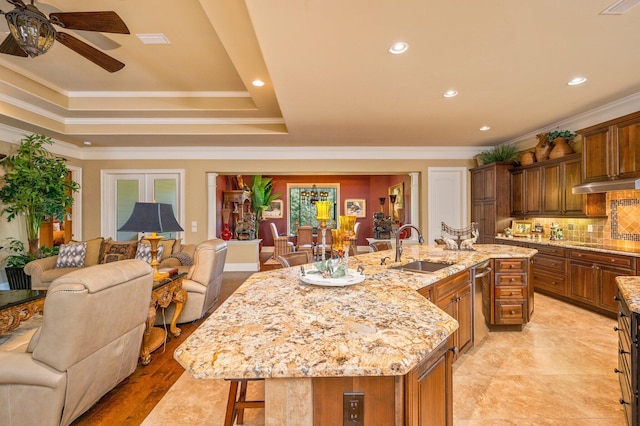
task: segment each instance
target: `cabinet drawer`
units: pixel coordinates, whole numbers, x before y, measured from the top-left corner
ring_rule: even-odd
[[[534,260],[539,254],[565,258],[567,250],[563,248],[545,245],[535,244],[528,244],[528,247],[538,250],[538,255],[534,256]]]
[[[427,299],[431,301],[432,299],[432,290],[433,286],[426,286],[419,289],[418,288],[418,293]]]
[[[518,299],[527,298],[527,291],[526,287],[510,287],[506,286],[504,287],[495,287],[495,298],[504,299],[508,299],[513,298]]]
[[[600,263],[606,265],[614,266],[631,269],[636,269],[635,258],[626,256],[619,255],[578,250],[571,250],[571,258],[586,261]]]
[[[533,264],[534,270],[537,268],[544,268],[549,270],[555,272],[562,274],[566,273],[566,259],[562,258],[545,255],[539,255],[539,254],[533,257]]]
[[[556,294],[565,296],[567,293],[567,282],[565,276],[546,273],[537,269],[534,264],[533,275],[533,284],[535,289],[540,288],[544,290],[550,291]]]
[[[527,284],[526,279],[526,275],[522,274],[510,274],[500,273],[495,275],[495,286],[524,286]]]
[[[496,322],[499,324],[524,324],[524,316],[527,311],[527,300],[515,301],[495,301]]]
[[[495,266],[496,272],[524,272],[526,268],[527,259],[495,259]]]
[[[445,299],[451,295],[460,288],[470,283],[470,271],[467,270],[451,277],[448,277],[439,282],[435,284],[435,298],[437,303],[441,303]],[[432,299],[433,301],[433,294]]]

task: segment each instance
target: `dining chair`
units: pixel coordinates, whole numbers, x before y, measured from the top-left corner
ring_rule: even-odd
[[[387,241],[376,241],[369,244],[370,250],[370,252],[374,252],[386,250],[390,250],[393,248],[391,242]]]
[[[313,257],[315,254],[315,246],[313,238],[313,228],[309,225],[302,225],[297,228],[297,240],[296,251],[310,251]]]
[[[290,242],[287,236],[280,236],[277,229],[276,224],[271,221],[270,226],[272,232],[274,247],[273,259],[277,260],[278,256],[294,251],[294,246],[293,242]]]
[[[307,264],[313,262],[313,256],[311,252],[307,251],[298,251],[281,255],[276,259],[284,268],[295,266]]]

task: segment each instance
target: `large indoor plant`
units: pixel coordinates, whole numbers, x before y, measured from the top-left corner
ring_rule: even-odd
[[[281,193],[273,193],[273,182],[272,178],[264,177],[261,175],[253,175],[251,183],[251,193],[252,207],[256,218],[255,226],[256,224],[256,238],[259,238],[259,227],[260,223],[263,219],[263,211],[269,208],[274,200],[281,196]]]
[[[63,222],[68,209],[73,205],[73,192],[78,191],[79,185],[70,179],[65,158],[55,156],[46,150],[44,145],[50,145],[54,143],[52,139],[43,135],[32,134],[23,138],[16,152],[0,161],[5,173],[0,179],[0,201],[3,205],[0,214],[7,214],[7,220],[11,221],[20,215],[24,215],[29,246],[29,253],[36,258],[41,257],[39,250],[39,231],[44,221],[53,217]]]

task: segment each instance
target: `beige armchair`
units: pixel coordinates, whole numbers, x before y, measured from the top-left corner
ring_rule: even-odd
[[[187,301],[176,323],[182,323],[194,321],[203,317],[215,304],[219,297],[222,281],[222,277],[227,251],[227,242],[221,239],[211,239],[198,244],[194,253],[193,265],[190,269],[187,276],[182,280],[182,288],[187,291]],[[155,323],[170,322],[175,310],[175,304],[171,303],[165,310],[164,315],[158,312]]]
[[[55,280],[48,289],[45,301],[42,325],[32,337],[26,350],[12,352],[0,351],[0,425],[68,425],[136,369],[150,301],[153,278],[152,267],[140,260],[125,260],[76,270]]]
[[[277,229],[276,225],[271,221],[270,228],[272,233],[274,244],[274,250],[273,259],[276,260],[280,255],[288,253],[294,251],[294,246],[293,242],[290,242],[287,236],[280,236]]]

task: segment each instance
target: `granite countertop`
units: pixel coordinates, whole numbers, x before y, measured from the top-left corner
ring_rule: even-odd
[[[395,251],[369,253],[350,258],[350,268],[364,265],[366,278],[362,283],[346,287],[323,287],[301,283],[299,267],[254,273],[190,336],[176,350],[173,357],[196,378],[262,378],[405,375],[458,328],[458,322],[415,291],[420,288],[494,257],[532,257],[536,250],[502,245],[476,245],[477,251],[448,251],[435,247],[415,245],[405,247],[402,264],[417,259],[451,263],[451,266],[434,273],[421,274],[389,269],[399,263],[387,261],[387,265],[379,265],[382,257],[395,258]]]
[[[612,254],[625,255],[635,257],[640,257],[640,252],[630,250],[626,250],[610,246],[603,244],[582,242],[567,240],[551,240],[543,238],[542,240],[530,239],[523,237],[515,237],[511,238],[505,237],[495,237],[496,240],[513,241],[543,245],[560,247],[570,249],[578,249],[582,250],[600,252]]]
[[[640,313],[640,277],[632,276],[619,276],[615,278],[622,296],[626,302],[630,310],[636,313]]]

